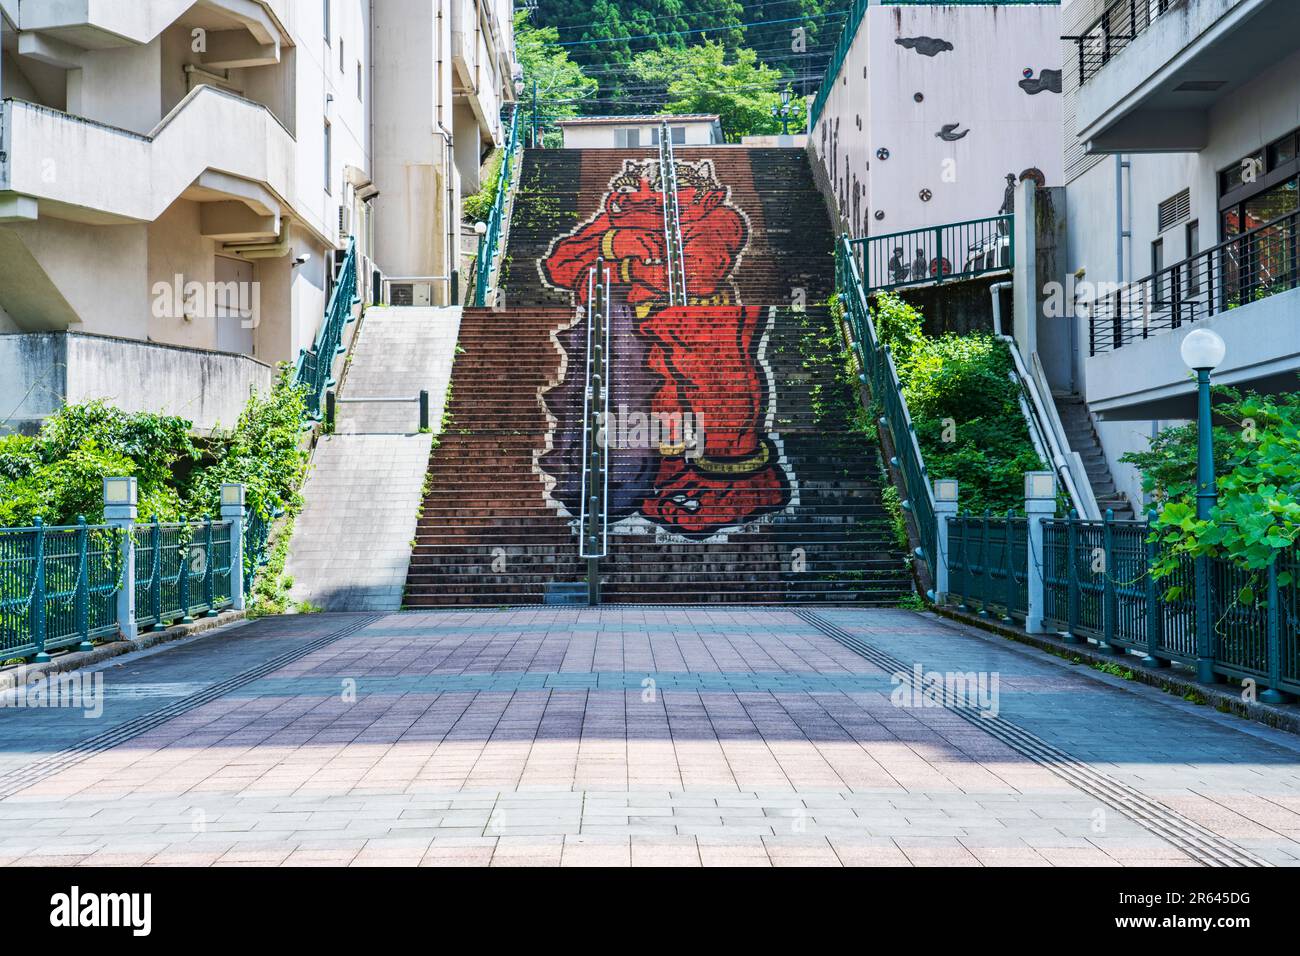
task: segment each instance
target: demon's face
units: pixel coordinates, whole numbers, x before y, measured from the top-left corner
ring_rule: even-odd
[[[655,187],[650,179],[641,176],[635,183],[623,179],[609,195],[607,205],[607,210],[612,224],[617,225],[625,221],[644,221],[648,215],[662,217],[663,195]]]

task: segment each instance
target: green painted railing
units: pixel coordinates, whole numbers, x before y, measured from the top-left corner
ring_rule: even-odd
[[[937,548],[937,529],[933,492],[890,351],[881,343],[876,333],[851,240],[845,234],[838,243],[836,261],[837,293],[844,310],[844,319],[852,350],[861,371],[861,380],[869,387],[873,400],[879,404],[883,413],[879,422],[890,432],[894,451],[891,463],[902,473],[907,495],[902,505],[913,517],[920,543],[917,555],[933,569]]]
[[[481,307],[486,304],[495,264],[502,249],[505,226],[505,217],[513,181],[515,158],[520,144],[519,127],[519,110],[515,108],[511,119],[494,200],[486,224],[486,231],[479,239],[475,262],[475,281],[473,297],[470,305]]]
[[[169,622],[188,622],[200,615],[215,616],[219,610],[231,605],[231,574],[235,567],[231,552],[231,526],[229,521],[186,523],[154,523],[134,527],[134,544],[136,565],[136,622],[139,627],[163,630]]]
[[[965,280],[992,273],[1009,271],[1014,265],[1014,217],[1009,214],[851,240],[851,249],[864,280],[867,294],[926,284],[940,284],[951,281]]]
[[[1059,5],[1061,0],[873,0],[854,0],[811,108],[810,130],[818,123],[865,15],[867,7],[871,5],[890,6],[922,6],[951,5],[1010,6]]]
[[[355,238],[350,238],[344,260],[328,303],[323,322],[312,349],[301,349],[295,370],[294,383],[304,387],[308,417],[320,421],[325,391],[334,384],[332,368],[335,358],[343,351],[342,336],[345,326],[354,319],[354,308],[361,301],[358,292],[358,264]]]
[[[1160,555],[1147,521],[1084,521],[1071,517],[1043,521],[1044,623],[1079,640],[1090,639],[1119,654],[1137,651],[1149,663],[1195,664],[1200,657],[1213,660],[1213,673],[1232,680],[1253,679],[1263,686],[1289,694],[1300,694],[1300,546],[1277,551],[1269,569],[1255,573],[1227,559],[1210,558],[1211,631],[1202,634],[1197,625],[1197,579],[1193,559],[1182,560],[1174,574],[1158,579],[1150,573]],[[1258,599],[1244,604],[1240,596],[1248,584]],[[1287,584],[1278,583],[1284,572],[1292,577]]]
[[[73,645],[89,648],[93,639],[117,631],[115,595],[122,583],[120,531],[110,526],[88,525],[82,519],[74,526],[47,526],[38,520],[33,527],[0,529],[0,658],[46,658],[49,652]]]
[[[1028,543],[1028,519],[1009,513],[1004,517],[995,517],[988,513],[983,516],[952,516],[948,518],[948,549],[949,593],[959,598],[962,605],[978,604],[982,616],[988,616],[993,609],[999,609],[1004,621],[1025,620],[1029,610]]]

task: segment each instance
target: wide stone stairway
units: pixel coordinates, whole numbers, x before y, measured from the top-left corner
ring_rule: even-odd
[[[503,274],[505,310],[465,310],[453,375],[450,425],[431,455],[428,488],[407,578],[407,606],[587,601],[587,563],[579,554],[577,532],[582,503],[583,419],[588,351],[586,296],[591,270],[603,256],[610,282],[608,550],[598,565],[601,601],[626,603],[789,602],[895,604],[912,586],[881,498],[882,462],[827,303],[832,290],[834,236],[802,151],[717,147],[679,150],[674,156],[687,301],[670,301],[666,289],[664,203],[658,150],[529,150],[525,154]]]

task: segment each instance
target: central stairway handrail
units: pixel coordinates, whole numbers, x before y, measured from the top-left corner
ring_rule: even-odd
[[[869,385],[872,397],[881,405],[883,412],[880,422],[890,433],[894,450],[891,462],[902,475],[907,497],[901,506],[912,514],[920,542],[916,555],[934,569],[937,550],[937,526],[933,491],[890,349],[880,341],[873,322],[851,240],[844,234],[837,244],[836,266],[838,294],[861,371],[861,381]]]
[[[608,554],[609,413],[611,353],[609,271],[602,256],[588,273],[586,378],[584,392],[584,416],[580,519],[579,556],[589,561],[589,580],[594,598],[596,590],[595,562]]]
[[[664,196],[665,254],[670,304],[687,305],[686,277],[678,195],[675,160],[668,123],[664,121],[661,126],[659,139],[661,190]]]

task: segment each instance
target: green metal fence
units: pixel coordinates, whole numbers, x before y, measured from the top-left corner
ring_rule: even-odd
[[[471,305],[480,307],[485,305],[491,282],[494,264],[500,251],[505,229],[505,214],[513,181],[515,159],[521,141],[519,133],[519,110],[515,109],[511,117],[500,174],[492,207],[486,222],[486,232],[480,237],[475,262],[475,282]]]
[[[851,240],[851,247],[868,294],[919,285],[969,279],[992,273],[1009,271],[1014,265],[1014,218],[1011,214],[991,217]]]
[[[331,294],[322,325],[312,348],[300,350],[294,377],[294,383],[304,387],[308,416],[315,421],[320,419],[325,391],[334,384],[332,369],[335,358],[343,351],[342,336],[344,328],[353,318],[354,307],[361,301],[357,293],[358,268],[355,238],[350,238],[344,259]]]
[[[1080,640],[1089,638],[1117,653],[1138,652],[1150,662],[1193,664],[1208,649],[1215,674],[1232,679],[1253,678],[1263,686],[1293,694],[1300,692],[1300,548],[1279,550],[1270,569],[1254,572],[1226,559],[1208,559],[1213,633],[1198,635],[1197,611],[1198,583],[1193,559],[1181,559],[1173,574],[1158,579],[1150,573],[1160,555],[1151,537],[1149,521],[1083,521],[1074,516],[1043,521],[1044,618],[1046,626]],[[1248,603],[1241,600],[1244,589],[1258,596]],[[1288,584],[1278,584],[1283,571],[1293,575]]]
[[[231,604],[231,574],[235,568],[231,551],[231,525],[230,521],[185,523],[160,523],[156,521],[134,527],[134,544],[136,565],[136,622],[139,627],[160,630],[177,621],[188,622],[201,615],[213,616]]]
[[[115,596],[122,584],[121,533],[115,527],[87,525],[82,518],[74,526],[47,526],[38,520],[32,527],[0,529],[0,654],[5,659],[33,657],[44,659],[49,652],[76,644],[88,647],[95,638],[117,631]]]
[[[948,518],[948,546],[949,592],[958,597],[963,606],[977,605],[982,616],[988,616],[995,611],[1006,621],[1024,621],[1029,609],[1028,540],[1028,520],[1010,513],[996,518],[987,512],[984,516],[952,516]]]
[[[861,380],[869,386],[873,400],[880,405],[882,412],[881,423],[890,431],[894,452],[891,462],[902,473],[907,494],[903,507],[912,514],[920,542],[919,556],[933,568],[937,547],[937,529],[933,492],[890,352],[877,337],[851,241],[845,234],[837,244],[836,271],[838,296],[844,308],[844,318],[853,354],[861,371]]]

